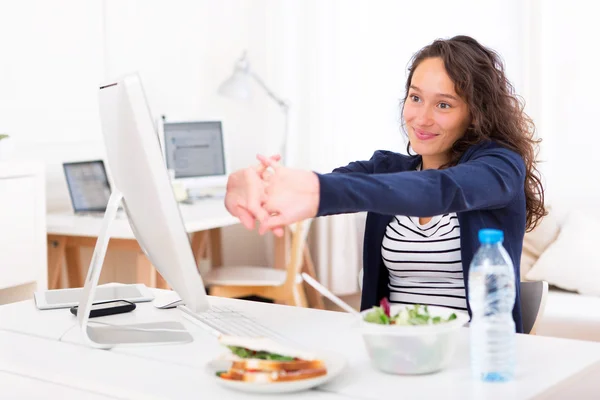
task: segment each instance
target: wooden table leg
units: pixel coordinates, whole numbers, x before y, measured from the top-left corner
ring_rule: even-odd
[[[211,264],[211,268],[218,267],[223,265],[222,254],[222,247],[221,228],[214,228],[209,231],[210,252]]]
[[[67,237],[65,236],[48,235],[48,289],[58,289],[62,287],[61,280],[63,265],[65,261],[65,250]]]
[[[291,246],[291,231],[286,226],[285,234],[281,237],[274,237],[274,267],[280,269],[286,269],[287,264],[288,250]],[[320,309],[325,309],[324,303],[321,294],[308,284],[304,282],[304,287],[308,301],[309,307]],[[305,272],[315,279],[317,279],[316,273],[308,245],[304,247],[302,263],[303,261],[302,272]]]
[[[83,287],[84,282],[82,270],[80,251],[80,246],[72,246],[66,245],[66,265],[68,281],[68,287],[72,288],[77,287],[75,288]]]
[[[84,278],[82,273],[80,251],[81,247],[95,247],[97,239],[91,237],[69,236],[48,235],[48,255],[49,287],[53,288],[51,285],[59,286],[63,260],[65,263],[69,280],[69,287],[82,287],[84,283]],[[136,256],[135,269],[136,267],[136,282],[142,283],[149,287],[168,289],[169,285],[154,267],[142,251],[135,239],[111,239],[109,243],[108,250],[122,250],[135,252]]]
[[[156,287],[157,282],[155,269],[144,253],[138,252],[136,255],[136,282],[145,284],[148,287],[152,288]]]
[[[289,230],[286,226],[285,230],[284,235],[281,237],[274,236],[274,267],[277,269],[286,269],[287,265],[287,249],[290,247]]]
[[[167,282],[158,271],[158,270],[155,269],[155,271],[156,279],[155,277],[156,283],[156,287],[160,289],[170,289],[170,287],[168,283]]]
[[[209,235],[207,231],[200,231],[192,233],[192,239],[191,243],[192,249],[196,263],[198,263],[200,259],[208,257],[207,251],[208,247]]]
[[[308,302],[310,307],[320,309],[325,309],[323,299],[321,294],[311,286],[304,281],[304,287],[306,294],[308,298]],[[303,259],[303,265],[302,270],[316,280],[317,278],[316,273],[310,252],[308,246],[305,246],[304,250]]]

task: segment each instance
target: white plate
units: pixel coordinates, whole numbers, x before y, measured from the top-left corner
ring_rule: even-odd
[[[323,384],[329,381],[339,374],[346,367],[346,360],[342,355],[335,353],[319,353],[319,357],[324,361],[327,369],[326,375],[313,378],[287,382],[261,383],[234,381],[223,379],[215,375],[219,371],[225,371],[229,369],[232,361],[220,359],[216,359],[208,363],[206,369],[207,373],[219,384],[235,390],[253,393],[284,393],[301,391],[310,389]]]

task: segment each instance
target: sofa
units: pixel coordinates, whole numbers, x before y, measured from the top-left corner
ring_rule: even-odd
[[[600,228],[600,215],[594,207],[572,207],[550,206],[548,214],[532,232],[528,232],[525,236],[521,266],[521,281],[547,281],[550,287],[546,301],[544,313],[537,326],[537,335],[558,337],[582,340],[600,341]]]

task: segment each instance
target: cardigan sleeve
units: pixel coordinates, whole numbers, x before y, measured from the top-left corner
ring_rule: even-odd
[[[500,208],[511,202],[516,194],[524,190],[525,168],[522,158],[517,154],[507,149],[497,147],[479,151],[469,160],[456,166],[441,170],[410,171],[387,173],[370,173],[371,162],[351,163],[343,173],[318,174],[320,186],[320,200],[318,216],[366,211],[389,215],[407,215],[424,217],[453,212]]]
[[[331,173],[359,173],[372,174],[383,167],[389,166],[390,162],[390,156],[396,154],[390,151],[381,150],[377,150],[368,161],[355,161],[345,166],[334,169]]]

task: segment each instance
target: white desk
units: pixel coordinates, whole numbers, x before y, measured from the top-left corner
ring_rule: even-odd
[[[565,398],[566,394],[579,390],[580,398],[594,398],[600,388],[600,379],[590,379],[589,375],[600,373],[600,343],[521,335],[517,337],[518,368],[516,381],[504,384],[490,383],[486,384],[473,380],[470,376],[468,349],[468,329],[464,329],[456,357],[448,369],[439,373],[425,376],[397,376],[380,373],[371,366],[355,321],[349,314],[211,297],[212,302],[237,308],[269,327],[313,349],[329,349],[345,355],[349,365],[340,377],[321,388],[297,395],[298,399],[339,399],[343,398],[372,399],[398,398],[495,399]],[[216,384],[204,369],[208,361],[225,351],[217,344],[216,339],[181,317],[178,310],[157,310],[148,303],[142,304],[132,313],[105,317],[104,321],[123,323],[175,320],[182,321],[194,336],[194,343],[182,345],[118,348],[108,351],[94,350],[83,345],[73,316],[66,310],[38,311],[31,300],[0,307],[0,369],[4,371],[26,372],[27,376],[63,385],[80,382],[73,390],[89,390],[102,395],[123,398],[216,398],[220,400],[257,397],[227,390]]]
[[[209,230],[238,224],[239,220],[231,215],[226,209],[222,198],[200,200],[192,204],[179,203],[186,231],[190,233]],[[102,222],[102,217],[79,215],[66,211],[47,214],[47,234],[96,238],[100,230]],[[111,227],[111,238],[133,240],[135,237],[126,218],[121,217],[114,220]]]
[[[50,399],[73,400],[79,400],[83,399],[90,400],[103,400],[118,399],[118,397],[110,396],[79,389],[68,386],[46,381],[45,380],[32,378],[15,373],[0,372],[0,389],[4,398],[10,398],[14,400],[23,399]]]
[[[99,216],[76,215],[70,212],[48,213],[46,220],[48,243],[48,289],[59,289],[64,265],[66,265],[68,287],[83,287],[84,281],[80,251],[82,247],[94,247],[101,228],[103,218]],[[191,235],[191,244],[195,260],[210,259],[211,267],[222,266],[222,243],[221,228],[238,224],[239,220],[231,215],[225,208],[223,198],[199,200],[193,204],[180,204],[180,210],[186,231]],[[139,246],[127,219],[124,215],[114,220],[111,226],[111,237],[108,250],[122,250],[131,251],[136,254],[135,268],[136,274],[135,283],[143,283],[149,287],[168,289],[167,283],[154,268]],[[274,267],[283,270],[286,266],[286,251],[290,246],[290,232],[286,230],[286,235],[282,238],[274,237]],[[305,285],[305,291],[311,307],[324,308],[321,295],[309,286]],[[303,271],[315,278],[315,272],[307,246],[304,253]]]
[[[101,228],[102,217],[78,215],[68,212],[48,213],[46,220],[48,239],[48,285],[50,289],[59,288],[63,265],[65,263],[70,287],[83,287],[83,277],[81,273],[80,247],[94,247],[96,240]],[[192,235],[192,245],[196,259],[206,257],[209,253],[212,264],[217,266],[222,264],[221,249],[221,228],[237,224],[239,220],[229,214],[225,207],[222,199],[205,199],[190,205],[181,203],[180,208],[186,231]],[[156,287],[167,288],[166,283],[154,269],[141,250],[137,242],[126,217],[121,217],[113,221],[110,232],[111,238],[109,249],[129,250],[137,253],[136,264],[136,282],[145,284],[150,287]]]

